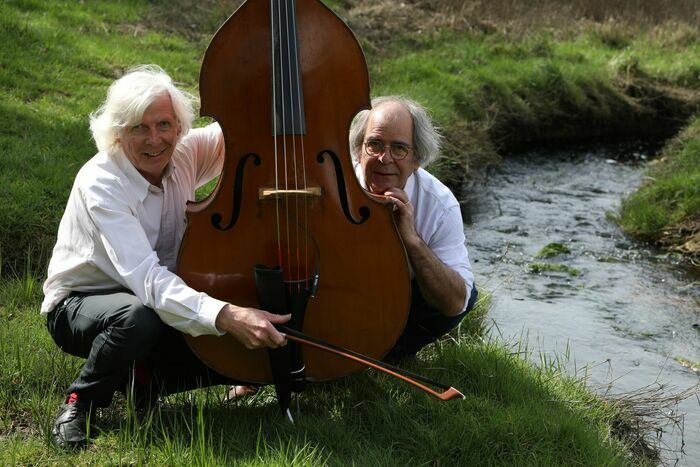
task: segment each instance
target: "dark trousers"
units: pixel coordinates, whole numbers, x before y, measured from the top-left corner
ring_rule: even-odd
[[[412,297],[410,310],[406,325],[402,334],[396,344],[387,355],[388,360],[395,360],[414,355],[421,349],[454,329],[475,305],[478,297],[478,292],[476,286],[473,287],[465,311],[457,316],[446,316],[428,304],[420,292],[417,282],[413,279],[412,286]]]
[[[202,363],[189,348],[180,332],[163,323],[155,311],[141,304],[133,294],[125,291],[95,294],[73,293],[48,315],[47,327],[56,344],[65,352],[87,359],[77,378],[67,389],[67,393],[77,392],[83,400],[92,401],[93,405],[104,407],[110,404],[115,390],[125,391],[132,382],[152,397],[218,384],[235,384],[233,380],[215,372]]]

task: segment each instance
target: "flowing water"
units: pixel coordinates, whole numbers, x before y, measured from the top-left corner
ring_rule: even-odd
[[[620,230],[605,214],[617,212],[621,198],[639,186],[644,175],[645,153],[638,147],[561,151],[556,153],[524,154],[506,159],[481,182],[469,189],[464,211],[470,255],[478,284],[493,294],[493,307],[489,315],[491,334],[512,344],[526,341],[536,362],[567,360],[566,367],[570,373],[586,377],[590,386],[608,385],[611,393],[629,392],[649,385],[666,384],[668,393],[679,392],[700,383],[700,374],[680,362],[700,362],[700,277],[694,277],[667,257],[625,237]],[[673,425],[667,427],[661,439],[668,450],[663,456],[680,465],[700,465],[700,402],[695,395],[678,405],[678,413],[683,415],[684,435]],[[542,248],[553,243],[560,244],[570,251],[545,259],[535,257]],[[533,263],[560,264],[563,270],[532,272]]]

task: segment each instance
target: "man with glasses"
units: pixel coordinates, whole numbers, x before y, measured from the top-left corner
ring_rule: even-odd
[[[386,358],[394,360],[414,355],[422,348],[453,329],[475,305],[477,293],[465,243],[464,228],[458,201],[447,187],[423,168],[436,159],[439,154],[441,139],[426,110],[417,102],[398,96],[379,97],[372,101],[372,110],[361,111],[353,122],[350,133],[350,145],[358,178],[363,187],[372,193],[388,197],[394,204],[397,227],[406,249],[413,276],[411,308],[405,330]]]

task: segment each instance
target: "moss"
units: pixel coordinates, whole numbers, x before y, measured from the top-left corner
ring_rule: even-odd
[[[567,274],[571,276],[576,276],[580,275],[580,271],[572,267],[563,264],[553,263],[548,263],[536,262],[528,265],[528,271],[532,273],[541,274],[548,272],[559,272]]]
[[[559,255],[572,253],[571,251],[566,245],[559,243],[550,243],[541,249],[535,256],[535,258],[543,258],[541,259],[551,258]]]

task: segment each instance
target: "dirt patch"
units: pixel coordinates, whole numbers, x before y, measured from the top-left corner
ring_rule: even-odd
[[[152,0],[151,5],[151,11],[147,18],[142,21],[143,28],[172,32],[195,42],[200,41],[208,42],[223,22],[242,4],[244,0],[199,0],[195,2],[188,0]]]
[[[666,27],[660,40],[697,40],[700,15],[696,0],[637,0],[633,2],[610,2],[606,0],[539,0],[535,2],[523,2],[519,0],[341,0],[334,3],[336,12],[347,22],[359,38],[371,48],[382,50],[384,45],[396,37],[425,34],[444,29],[475,32],[497,32],[519,36],[543,29],[556,35],[574,33],[593,27],[600,29],[601,37],[605,40],[624,43],[626,34],[640,28],[651,28],[671,22],[677,25],[674,29],[679,32],[670,37]],[[222,23],[242,4],[244,0],[200,0],[196,3],[189,0],[151,0],[151,14],[139,24],[144,28],[172,32],[196,41],[209,39]]]
[[[694,265],[700,267],[700,220],[694,220],[692,221],[687,221],[681,224],[675,225],[665,229],[660,238],[657,242],[664,248],[668,250],[680,253]]]
[[[381,49],[381,45],[397,36],[428,34],[435,31],[445,29],[462,32],[489,33],[497,32],[517,37],[543,30],[556,36],[576,34],[584,30],[599,29],[601,39],[612,44],[618,43],[623,47],[631,33],[642,28],[652,28],[669,23],[676,25],[673,29],[682,32],[693,31],[691,35],[697,38],[697,28],[700,24],[700,11],[695,0],[638,0],[634,2],[610,2],[606,0],[539,0],[535,2],[524,2],[520,0],[406,0],[398,2],[394,0],[347,0],[342,3],[345,10],[343,15],[353,30],[370,45]],[[666,27],[663,36],[668,36]]]

